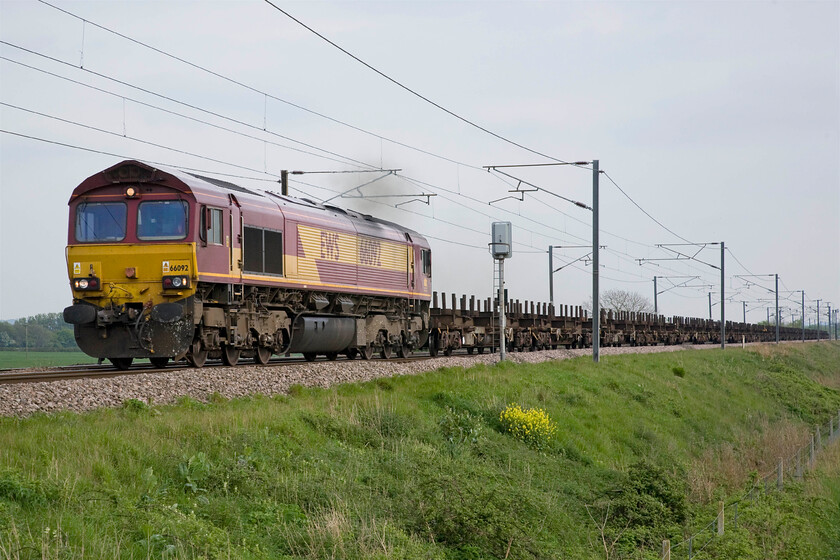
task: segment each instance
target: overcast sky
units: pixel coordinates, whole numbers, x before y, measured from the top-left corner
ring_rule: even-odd
[[[535,151],[564,161],[594,160],[642,208],[671,232],[644,214],[602,174],[601,180],[602,289],[633,290],[653,299],[653,276],[698,276],[690,288],[673,289],[658,296],[661,313],[708,317],[708,291],[719,300],[719,270],[691,261],[637,262],[670,256],[657,243],[726,242],[727,319],[740,321],[745,300],[750,322],[765,319],[773,278],[752,279],[765,287],[748,286],[734,275],[779,273],[782,292],[805,289],[807,300],[840,301],[840,3],[824,2],[276,2],[280,7],[377,69],[468,120]],[[551,161],[493,137],[441,111],[369,70],[264,2],[53,2],[76,18],[38,1],[0,1],[0,97],[0,129],[68,146],[0,132],[0,320],[59,310],[72,303],[64,258],[69,194],[83,179],[126,158],[247,177],[227,179],[250,187],[275,189],[280,170],[348,170],[373,166],[403,170],[360,191],[368,196],[437,193],[428,205],[405,198],[336,199],[332,202],[402,223],[429,236],[434,253],[434,290],[490,296],[493,269],[487,246],[492,221],[513,221],[516,254],[505,265],[511,298],[548,299],[548,246],[591,244],[591,213],[542,191],[499,202],[517,182],[487,173],[481,166]],[[591,204],[593,175],[586,169],[548,167],[507,171],[550,192]],[[296,175],[291,194],[324,200],[378,175]],[[556,304],[581,304],[591,294],[591,266],[582,260],[554,274]],[[245,85],[238,85],[116,35],[104,27]],[[588,254],[586,249],[557,249],[555,268]],[[709,264],[720,264],[719,248],[713,245],[696,256]],[[798,316],[800,296],[783,304]],[[661,279],[660,291],[684,279]]]

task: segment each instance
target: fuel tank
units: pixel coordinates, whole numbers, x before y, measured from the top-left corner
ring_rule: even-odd
[[[356,323],[355,319],[343,317],[311,316],[298,316],[293,325],[291,340],[290,352],[297,353],[316,353],[341,352],[355,343]]]

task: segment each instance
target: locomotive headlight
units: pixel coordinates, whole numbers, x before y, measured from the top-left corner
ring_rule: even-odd
[[[82,278],[76,278],[72,280],[71,285],[73,289],[81,291],[96,291],[100,290],[100,283],[98,278],[94,276]]]
[[[180,289],[189,287],[189,277],[185,276],[164,276],[162,279],[162,284],[164,289]]]

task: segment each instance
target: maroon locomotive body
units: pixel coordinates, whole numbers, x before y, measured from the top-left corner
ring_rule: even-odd
[[[133,358],[147,357],[158,363],[185,357],[200,367],[208,357],[218,356],[231,365],[243,355],[265,363],[273,353],[302,352],[309,360],[320,354],[370,357],[374,353],[403,355],[427,343],[431,286],[431,253],[427,241],[418,233],[371,216],[282,195],[251,190],[224,181],[127,160],[83,181],[71,195],[67,258],[74,304],[65,310],[65,320],[74,323],[78,345],[92,356],[111,359],[116,365],[127,368]]]

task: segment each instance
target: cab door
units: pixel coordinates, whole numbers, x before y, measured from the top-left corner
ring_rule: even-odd
[[[242,246],[244,239],[244,218],[241,207],[236,198],[233,194],[229,194],[229,224],[230,238],[228,247],[229,249],[229,273],[231,278],[231,282],[241,284],[242,280],[243,262],[243,255]]]
[[[407,263],[408,267],[407,272],[407,287],[410,292],[413,292],[415,287],[415,253],[413,245],[407,245]]]
[[[199,275],[202,282],[225,283],[229,282],[230,269],[229,264],[229,243],[230,239],[229,208],[201,205],[199,210],[201,213],[198,220],[199,226],[198,245],[197,250]]]

